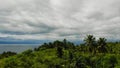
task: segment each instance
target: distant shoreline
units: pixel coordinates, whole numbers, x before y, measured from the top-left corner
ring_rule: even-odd
[[[42,44],[0,44],[0,54],[4,52],[10,51],[13,52],[20,53],[28,49],[33,49],[38,47]]]

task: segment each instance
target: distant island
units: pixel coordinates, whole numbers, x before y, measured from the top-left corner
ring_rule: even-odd
[[[120,68],[120,42],[107,42],[107,39],[105,38],[101,38],[97,39],[92,35],[88,35],[83,39],[84,43],[80,44],[75,44],[71,42],[70,42],[65,39],[61,41],[57,40],[53,42],[45,43],[38,47],[33,49],[35,50],[29,49],[19,54],[16,54],[18,53],[7,51],[9,52],[4,52],[1,54],[0,55],[0,68]]]

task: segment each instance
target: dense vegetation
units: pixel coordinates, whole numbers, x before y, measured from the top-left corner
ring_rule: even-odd
[[[92,35],[88,35],[84,40],[84,44],[76,45],[70,42],[65,39],[62,41],[58,41],[58,40],[53,42],[47,43],[45,43],[37,48],[36,48],[33,50],[30,49],[25,51],[21,53],[16,55],[16,53],[12,52],[4,52],[4,53],[0,55],[0,68],[120,68],[120,43],[118,42],[105,42],[108,41],[104,38],[99,38],[97,41],[96,38]]]

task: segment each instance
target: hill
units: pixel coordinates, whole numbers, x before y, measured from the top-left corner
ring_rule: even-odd
[[[62,41],[57,40],[53,42],[45,43],[37,48],[36,48],[33,50],[30,49],[23,52],[19,54],[18,54],[11,52],[4,52],[4,53],[0,55],[0,68],[120,68],[120,43],[118,42],[112,43],[114,42],[106,42],[106,39],[104,38],[99,38],[97,41],[93,35],[89,35],[84,39],[85,43],[78,45],[73,44],[73,43],[68,41],[65,39]]]

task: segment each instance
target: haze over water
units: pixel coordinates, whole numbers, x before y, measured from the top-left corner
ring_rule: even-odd
[[[39,44],[0,44],[0,53],[4,53],[2,52],[6,51],[4,52],[8,51],[20,53],[28,49],[33,49],[41,45]]]

